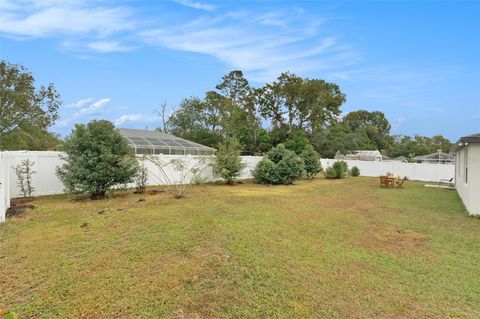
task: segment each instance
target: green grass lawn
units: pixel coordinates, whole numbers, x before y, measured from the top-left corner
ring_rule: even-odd
[[[303,181],[296,185],[271,187],[247,183],[234,186],[212,185],[195,186],[187,198],[176,201],[166,193],[142,196],[147,200],[139,203],[139,195],[96,201],[76,201],[66,195],[36,198],[33,203],[37,208],[23,216],[13,217],[0,226],[0,307],[17,313],[20,318],[372,318],[480,318],[480,220],[468,216],[456,192],[424,188],[423,183],[407,181],[404,189],[380,189],[376,178],[360,178],[341,180],[316,179],[311,182]]]

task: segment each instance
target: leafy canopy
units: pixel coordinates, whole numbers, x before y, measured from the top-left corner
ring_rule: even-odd
[[[37,141],[44,137],[47,128],[55,123],[58,117],[58,109],[61,103],[60,96],[56,91],[54,86],[50,83],[47,87],[41,86],[36,89],[33,75],[21,65],[11,64],[2,60],[0,63],[0,150],[3,149],[13,150],[19,147],[30,149],[30,144],[42,145]]]
[[[65,163],[56,170],[59,177],[68,191],[75,194],[80,194],[85,193],[90,194],[92,198],[101,198],[105,197],[106,192],[117,186],[122,186],[132,181],[138,170],[138,164],[132,150],[111,122],[103,120],[98,121],[94,120],[86,125],[81,124],[77,124],[70,135],[66,139],[62,149],[65,153],[64,159]]]

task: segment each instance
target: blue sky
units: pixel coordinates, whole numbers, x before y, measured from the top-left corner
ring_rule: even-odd
[[[101,118],[112,120],[120,127],[155,128],[161,123],[153,111],[166,100],[171,111],[183,97],[201,96],[216,85],[224,74],[234,69],[242,69],[253,86],[259,86],[288,70],[302,76],[320,78],[338,83],[348,99],[342,109],[344,113],[359,109],[383,111],[392,122],[392,133],[401,134],[444,135],[453,140],[463,135],[480,132],[480,6],[479,2],[445,1],[368,1],[203,1],[187,0],[165,1],[94,1],[84,0],[62,1],[0,0],[0,51],[2,59],[23,65],[33,72],[39,84],[54,83],[62,97],[61,117],[52,130],[65,136],[75,124]]]

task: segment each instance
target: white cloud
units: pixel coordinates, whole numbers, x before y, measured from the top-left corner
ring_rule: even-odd
[[[314,72],[321,72],[326,75],[350,67],[360,59],[359,51],[336,34],[327,31],[326,22],[332,20],[297,9],[287,11],[273,10],[268,11],[251,9],[217,14],[211,13],[217,6],[193,0],[175,0],[178,4],[205,11],[197,18],[186,15],[182,18],[181,13],[173,20],[163,19],[145,19],[126,2],[119,6],[114,1],[84,0],[63,1],[57,0],[34,1],[30,0],[3,0],[0,18],[0,32],[8,36],[19,38],[57,36],[61,44],[60,48],[76,55],[80,58],[89,58],[89,52],[105,53],[132,51],[138,46],[147,44],[182,51],[194,52],[211,56],[231,67],[244,70],[249,78],[260,81],[271,80],[281,72],[287,70],[304,75]]]
[[[316,71],[325,71],[354,64],[360,57],[358,51],[351,46],[341,42],[337,36],[330,34],[324,34],[321,27],[326,20],[318,17],[311,17],[307,15],[297,16],[276,12],[268,14],[256,14],[230,13],[225,15],[208,18],[202,18],[183,24],[141,32],[140,37],[147,43],[176,50],[193,52],[210,55],[224,62],[230,67],[242,69],[247,73],[249,77],[258,80],[270,80],[280,72],[288,70],[301,73]]]
[[[91,49],[95,51],[103,53],[112,52],[126,52],[130,51],[134,49],[133,47],[126,46],[116,41],[101,41],[97,42],[92,42],[87,44],[87,48]]]
[[[56,126],[63,128],[70,126],[72,123],[76,123],[83,122],[93,115],[103,114],[109,111],[105,108],[110,102],[112,98],[103,98],[96,100],[93,98],[86,98],[67,105],[68,108],[75,108],[79,110],[72,114],[62,114],[61,120],[57,121]]]
[[[141,114],[136,113],[138,114],[126,114],[122,115],[117,119],[113,122],[116,126],[121,125],[127,122],[155,122],[159,120],[158,116],[147,115]]]
[[[92,102],[95,99],[91,98],[85,98],[87,99],[82,99],[78,101],[67,105],[67,107],[75,108],[79,108],[88,103]]]
[[[18,1],[4,0],[2,3],[2,14],[0,14],[0,32],[4,33],[11,36],[24,37],[43,37],[61,34],[79,34],[92,33],[103,36],[119,31],[129,29],[134,26],[129,19],[131,10],[124,7],[101,7],[93,6],[87,1],[36,1],[26,0]]]
[[[74,113],[74,117],[79,117],[87,115],[98,114],[103,112],[105,107],[111,100],[110,98],[103,98],[85,107],[80,109],[78,112]]]
[[[173,1],[184,6],[196,9],[208,11],[212,11],[216,9],[217,8],[213,5],[205,3],[187,0],[175,0]]]

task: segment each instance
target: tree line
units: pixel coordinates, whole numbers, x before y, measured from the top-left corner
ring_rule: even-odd
[[[351,112],[342,117],[341,107],[346,102],[346,97],[337,84],[318,79],[303,78],[288,72],[283,73],[274,81],[259,88],[252,87],[241,71],[237,70],[224,75],[215,89],[207,92],[203,98],[192,97],[182,100],[178,107],[167,119],[163,118],[165,124],[160,129],[180,137],[213,147],[230,137],[236,138],[243,146],[243,154],[262,154],[281,143],[298,154],[310,143],[322,157],[331,158],[338,151],[346,152],[354,150],[381,150],[383,154],[393,157],[403,156],[410,157],[436,152],[439,148],[447,153],[451,147],[450,141],[439,134],[431,138],[418,135],[414,137],[390,134],[391,124],[383,112],[360,110]]]
[[[447,153],[451,146],[450,141],[439,134],[435,137],[394,135],[390,134],[391,124],[382,112],[361,110],[355,111],[342,116],[341,106],[346,102],[346,96],[337,84],[318,79],[303,78],[290,72],[284,72],[277,79],[258,88],[252,87],[241,71],[235,70],[225,75],[214,89],[206,92],[203,98],[193,97],[183,99],[170,116],[166,116],[166,104],[158,112],[163,120],[161,130],[186,139],[215,148],[229,138],[236,138],[242,146],[242,155],[259,155],[265,153],[278,144],[284,144],[286,148],[299,154],[310,143],[323,158],[331,158],[339,150],[343,152],[360,149],[367,150],[380,149],[384,155],[393,157],[402,156],[411,157],[435,152],[440,149]],[[59,136],[48,131],[58,118],[58,110],[62,103],[60,95],[52,84],[45,86],[36,85],[34,77],[25,67],[0,60],[0,150],[56,150],[63,143]]]

